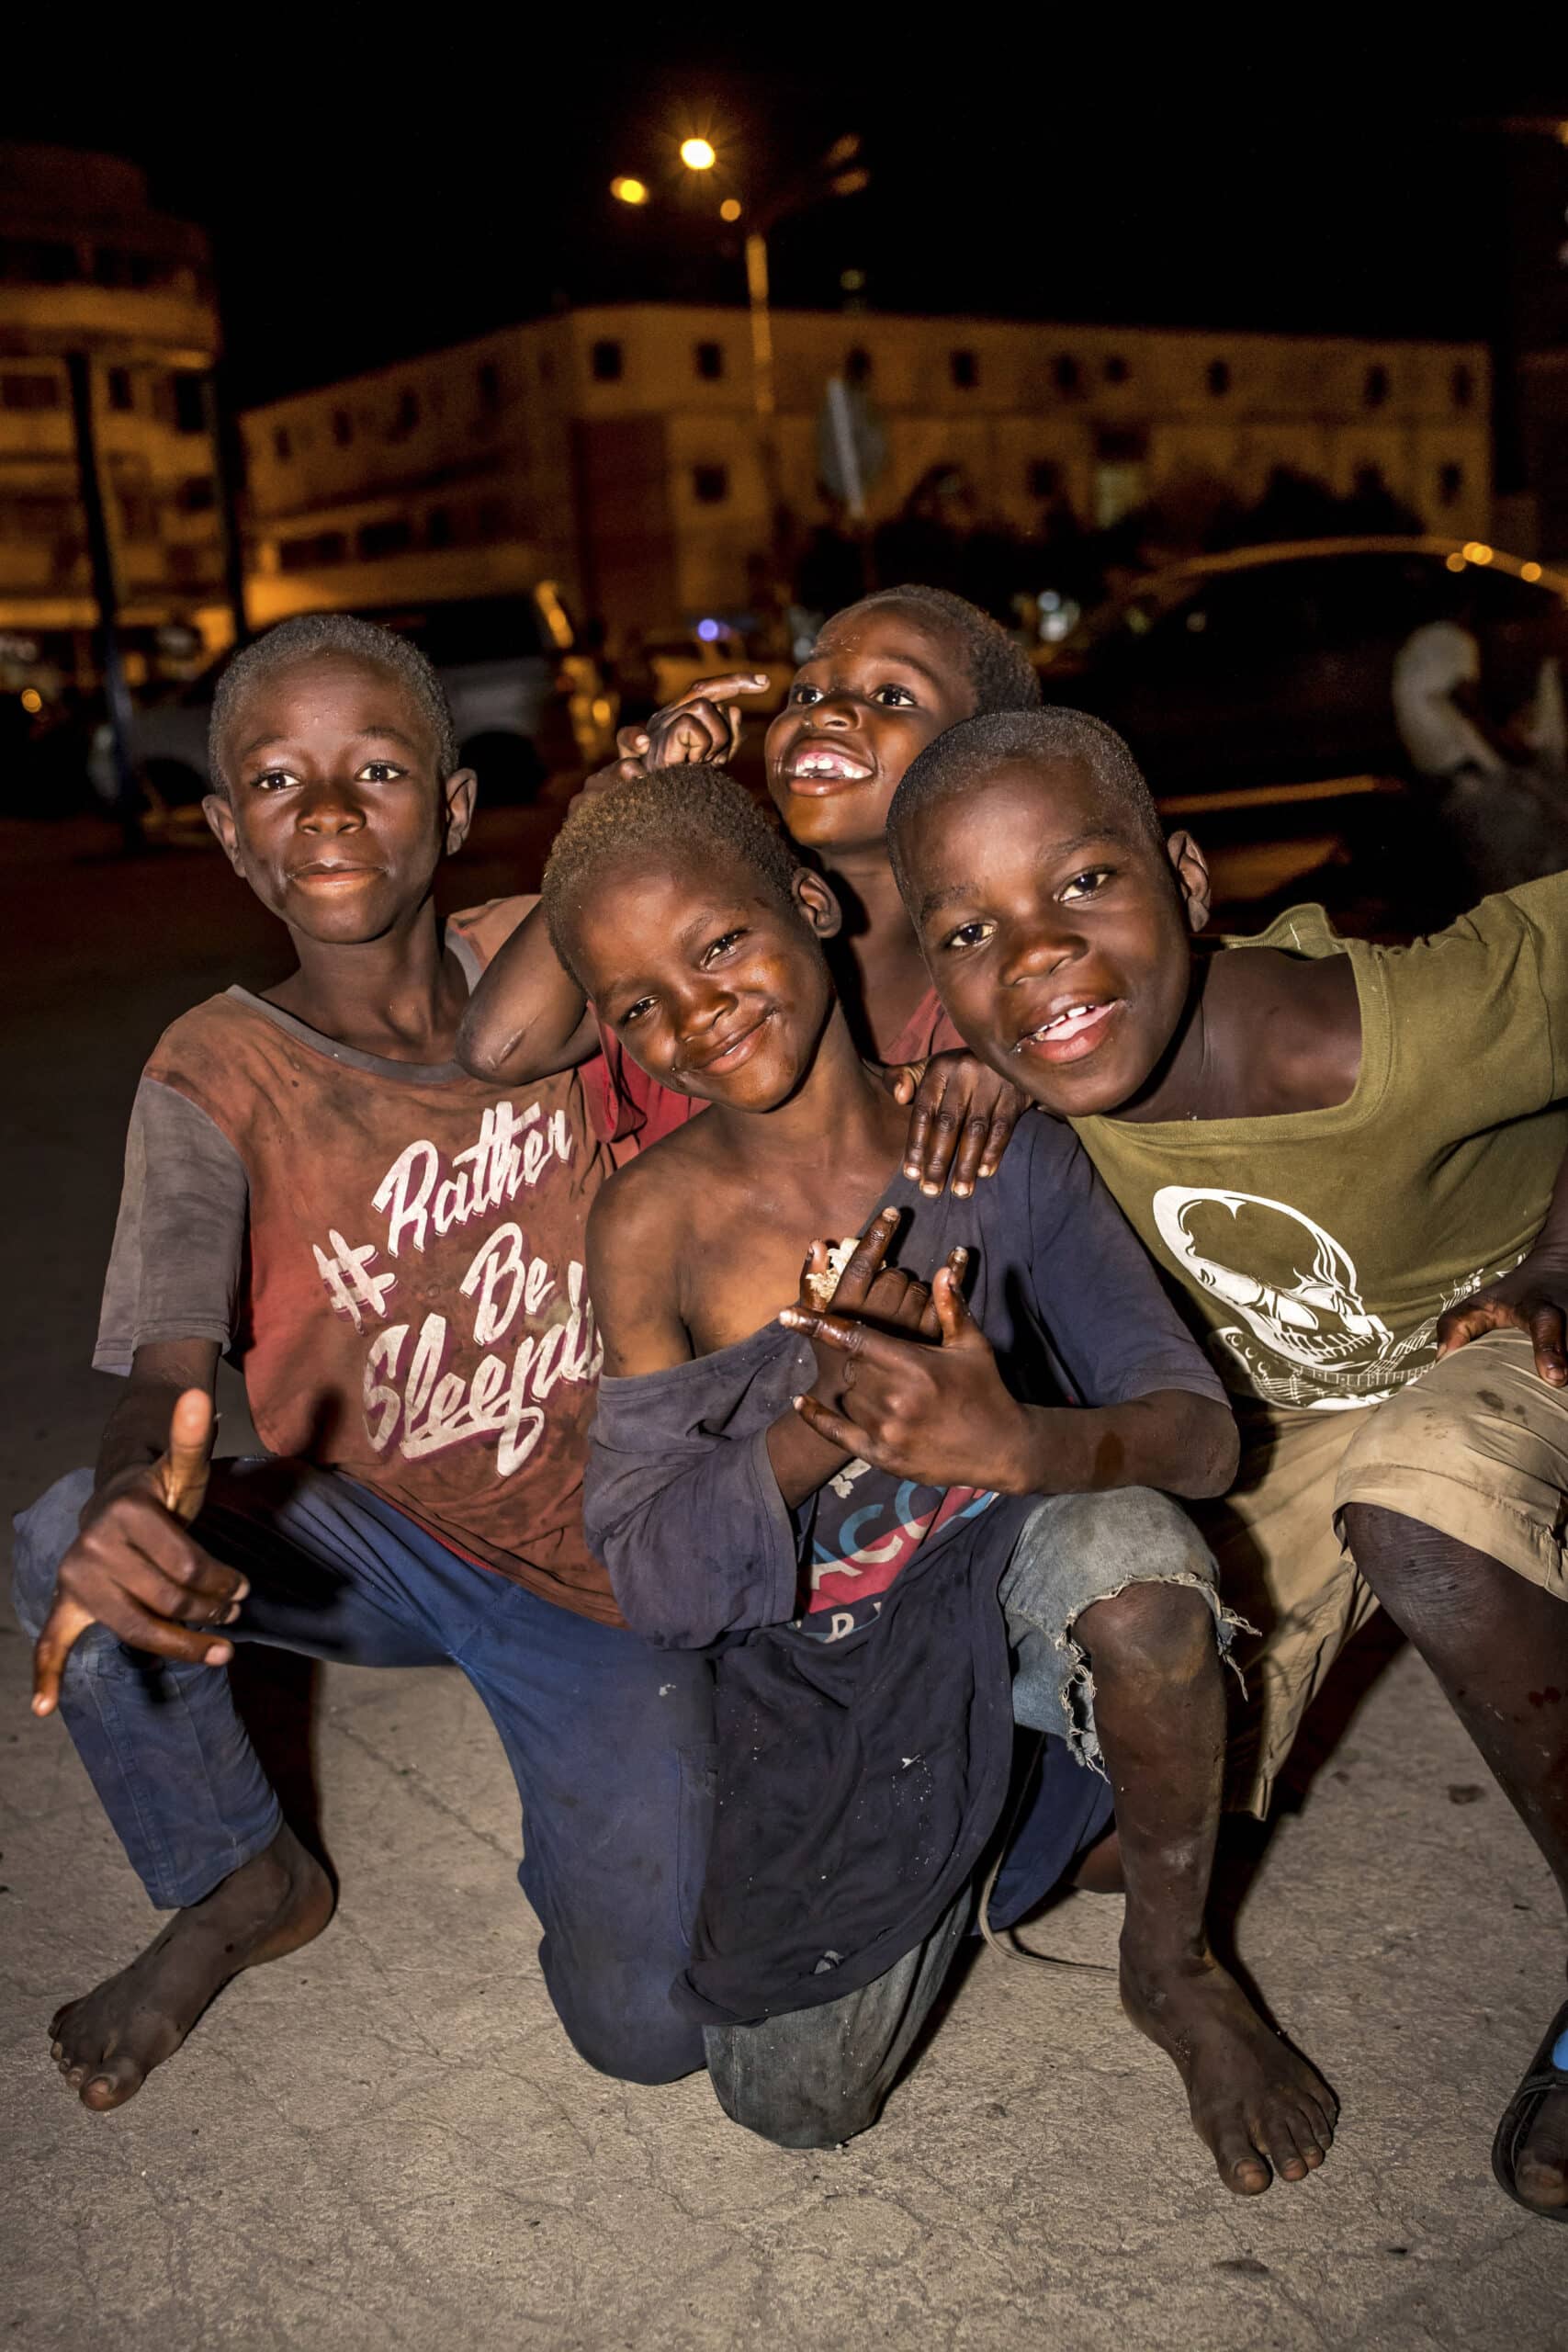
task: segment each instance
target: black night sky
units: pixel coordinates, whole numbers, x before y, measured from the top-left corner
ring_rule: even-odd
[[[206,223],[215,242],[234,398],[241,405],[441,345],[570,300],[664,296],[740,300],[741,263],[712,217],[721,188],[681,172],[674,151],[683,131],[706,130],[745,193],[785,180],[846,130],[863,133],[872,187],[784,224],[773,238],[774,296],[782,303],[837,304],[842,271],[863,270],[874,309],[1382,334],[1495,335],[1506,299],[1510,140],[1497,119],[1568,112],[1568,92],[1501,85],[1472,52],[1420,90],[1410,74],[1382,83],[1344,64],[1314,71],[1283,60],[1215,80],[1193,53],[1146,72],[1129,95],[1126,55],[1005,39],[1000,11],[979,54],[948,55],[956,31],[916,33],[916,15],[845,11],[838,49],[823,17],[782,23],[776,65],[758,41],[672,42],[666,11],[636,19],[637,44],[656,64],[627,57],[625,15],[584,16],[579,41],[532,54],[523,11],[495,54],[475,12],[462,19],[467,53],[411,54],[406,73],[345,50],[280,74],[271,46],[252,70],[242,33],[209,84],[190,55],[166,73],[145,63],[71,85],[55,73],[13,83],[0,119],[5,133],[119,152],[146,167],[157,203]],[[643,176],[660,200],[634,214],[607,195],[614,172]],[[301,23],[293,16],[256,19],[254,38]]]

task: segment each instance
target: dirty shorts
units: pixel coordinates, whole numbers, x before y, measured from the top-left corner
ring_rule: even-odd
[[[1568,1600],[1564,1539],[1568,1520],[1568,1397],[1536,1375],[1529,1338],[1513,1331],[1489,1333],[1451,1354],[1378,1405],[1342,1410],[1272,1410],[1242,1420],[1243,1455],[1237,1480],[1226,1498],[1193,1508],[1216,1558],[1225,1603],[1258,1631],[1241,1635],[1235,1652],[1247,1691],[1232,1728],[1226,1803],[1262,1815],[1301,1722],[1344,1643],[1378,1607],[1342,1540],[1340,1514],[1350,1502],[1376,1506],[1412,1519],[1496,1560],[1538,1585]]]
[[[1203,1593],[1213,1615],[1220,1654],[1228,1657],[1242,1626],[1221,1598],[1217,1565],[1202,1535],[1185,1510],[1162,1492],[1140,1487],[1045,1497],[1034,1507],[1021,1530],[998,1588],[1014,1663],[1013,1712],[1018,1724],[1064,1738],[1078,1761],[1104,1773],[1094,1718],[1094,1683],[1089,1661],[1073,1632],[1086,1609],[1139,1581],[1187,1585]]]

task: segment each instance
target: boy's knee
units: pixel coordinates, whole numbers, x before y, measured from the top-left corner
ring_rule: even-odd
[[[1053,1637],[1066,1632],[1090,1607],[1135,1586],[1166,1582],[1213,1588],[1218,1580],[1213,1557],[1193,1521],[1171,1498],[1153,1488],[1131,1487],[1100,1492],[1061,1495],[1043,1501],[1025,1522],[1002,1583],[1001,1597],[1010,1623],[1033,1622]]]
[[[708,2028],[705,2035],[706,2065],[716,2099],[730,2120],[776,2146],[801,2151],[835,2147],[870,2129],[876,2120],[886,2095],[886,2083],[856,2076],[852,2069],[804,2063],[793,2016],[785,2030],[774,2036],[767,2024],[739,2028]]]
[[[80,1514],[94,1490],[94,1472],[80,1468],[62,1476],[14,1521],[15,1538],[13,1593],[17,1617],[29,1639],[37,1639],[51,1608],[59,1565],[79,1533]]]
[[[1138,1581],[1090,1604],[1077,1621],[1072,1632],[1100,1679],[1116,1670],[1144,1678],[1191,1680],[1206,1670],[1216,1656],[1215,1613],[1209,1588],[1186,1583]]]
[[[671,2000],[669,1970],[640,1972],[623,1964],[601,1973],[581,1972],[567,1981],[547,1967],[548,1988],[560,2022],[578,2054],[595,2071],[618,2080],[651,2086],[671,2083],[699,2070],[704,2063],[703,2028],[679,2012]]]

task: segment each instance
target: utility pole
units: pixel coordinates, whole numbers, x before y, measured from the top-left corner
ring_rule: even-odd
[[[67,353],[81,500],[85,513],[94,594],[96,606],[99,664],[111,737],[116,781],[116,812],[126,853],[136,854],[144,847],[141,814],[141,792],[130,758],[131,705],[118,639],[118,594],[98,467],[91,359],[85,350]]]

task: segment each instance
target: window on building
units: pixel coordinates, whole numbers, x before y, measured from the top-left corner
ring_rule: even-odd
[[[1127,361],[1121,355],[1111,355],[1103,362],[1103,376],[1106,382],[1115,386],[1128,381],[1130,372]]]
[[[860,387],[870,383],[874,371],[874,363],[871,354],[864,346],[855,345],[846,353],[843,365],[843,375],[850,386]]]
[[[1459,501],[1463,492],[1465,480],[1463,466],[1457,462],[1448,462],[1440,467],[1438,474],[1438,496],[1440,504],[1445,508],[1452,508]]]
[[[694,360],[695,372],[699,379],[711,381],[722,379],[725,374],[725,354],[723,345],[716,341],[705,340],[697,342],[694,349]]]
[[[107,401],[110,410],[119,413],[130,413],[134,407],[132,379],[130,369],[123,367],[114,367],[107,370],[106,379]]]
[[[129,490],[118,494],[121,536],[129,542],[147,542],[157,537],[157,515],[155,503],[149,492]]]
[[[1390,380],[1387,367],[1375,363],[1367,368],[1363,387],[1363,401],[1368,408],[1378,408],[1384,404],[1389,397]]]
[[[179,485],[177,503],[181,512],[194,514],[213,511],[217,503],[217,485],[214,478],[209,474],[187,476]]]
[[[183,435],[203,434],[208,428],[208,413],[204,376],[196,371],[181,370],[173,375],[174,412],[175,429]]]
[[[485,414],[493,414],[499,411],[501,404],[501,380],[499,364],[492,360],[480,363],[476,371],[476,388],[479,411]]]
[[[280,425],[274,428],[272,437],[275,455],[279,462],[288,462],[292,450],[291,435],[288,427]]]
[[[353,420],[348,411],[340,408],[333,411],[332,420],[332,428],[333,442],[337,447],[345,447],[351,444],[353,437]]]
[[[977,356],[972,349],[959,348],[950,351],[949,359],[951,381],[955,388],[966,390],[976,388],[980,380]]]
[[[1221,398],[1230,391],[1232,381],[1232,374],[1229,363],[1221,357],[1210,362],[1207,371],[1207,388],[1211,395]]]
[[[1460,409],[1468,409],[1472,405],[1475,387],[1472,372],[1469,367],[1461,364],[1455,367],[1451,379],[1451,394],[1454,406]]]
[[[443,505],[428,510],[424,521],[424,537],[426,548],[434,550],[445,549],[453,543],[453,520],[450,509]]]
[[[697,464],[692,469],[693,494],[697,503],[707,504],[722,503],[728,498],[728,469],[723,464]]]
[[[53,540],[80,526],[80,518],[74,502],[49,494],[23,493],[10,502],[11,526],[19,537]]]
[[[1053,380],[1058,392],[1066,397],[1077,396],[1081,390],[1081,369],[1077,358],[1070,354],[1063,353],[1056,356],[1053,363]]]
[[[623,375],[623,346],[618,339],[604,338],[593,342],[591,353],[591,372],[595,380],[604,382],[619,381]],[[546,372],[541,359],[541,375]]]
[[[362,526],[356,535],[356,548],[361,560],[372,561],[403,553],[411,547],[412,540],[412,526],[408,517],[395,517]]]
[[[346,560],[348,550],[346,537],[342,532],[332,531],[282,539],[278,546],[279,567],[286,571],[308,571],[338,563]]]
[[[0,374],[0,408],[17,411],[37,411],[55,408],[62,404],[61,379],[54,374],[34,373]]]
[[[1061,469],[1057,461],[1043,458],[1030,460],[1026,469],[1026,485],[1029,496],[1043,501],[1053,499],[1061,488]]]
[[[61,285],[77,280],[81,274],[80,262],[75,247],[67,242],[37,241],[29,247],[29,265],[27,275],[30,282],[40,285]]]
[[[420,419],[421,408],[418,394],[410,388],[405,388],[399,395],[392,421],[391,431],[393,438],[404,438],[417,427]]]

